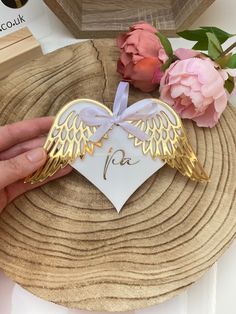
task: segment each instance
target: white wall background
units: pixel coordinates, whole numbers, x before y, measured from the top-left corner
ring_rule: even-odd
[[[217,263],[205,274],[203,278],[189,288],[183,293],[175,298],[157,306],[143,310],[135,311],[136,314],[236,314],[236,243],[234,243]],[[0,271],[0,314],[84,314],[89,312],[77,310],[71,310],[42,300],[34,296],[15,284]],[[47,53],[63,46],[77,42],[60,21],[43,5],[42,0],[30,0],[36,4],[39,16],[34,18],[31,22],[29,26],[34,34],[39,40],[43,47],[44,53]],[[214,4],[194,23],[193,27],[202,26],[214,25],[222,28],[229,32],[236,33],[236,0],[216,0]],[[187,44],[181,39],[171,39],[175,49],[176,48]],[[236,98],[231,100],[236,105]]]

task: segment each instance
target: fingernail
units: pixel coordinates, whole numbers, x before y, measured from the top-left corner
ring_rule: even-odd
[[[29,160],[29,161],[33,163],[38,162],[44,159],[45,157],[45,150],[42,148],[37,148],[33,150],[28,152],[26,155],[26,156]]]

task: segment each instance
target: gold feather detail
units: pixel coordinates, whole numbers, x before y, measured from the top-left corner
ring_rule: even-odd
[[[46,163],[40,169],[30,176],[25,179],[25,182],[36,183],[41,182],[52,176],[59,170],[65,167],[70,163],[79,158],[83,158],[87,153],[91,155],[93,154],[95,146],[100,147],[102,146],[102,142],[94,143],[88,140],[96,131],[96,127],[90,127],[86,125],[80,120],[79,115],[74,110],[68,115],[63,118],[64,110],[58,114],[48,135],[44,148],[46,150],[48,157]]]
[[[186,132],[180,118],[170,106],[158,100],[152,99],[150,101],[156,102],[160,107],[160,111],[157,115],[150,119],[145,121],[140,120],[132,123],[137,127],[148,135],[149,139],[143,142],[129,133],[129,138],[134,140],[134,145],[141,147],[144,154],[150,154],[154,159],[158,157],[168,164],[170,166],[177,169],[182,175],[186,176],[195,181],[201,181],[199,182],[209,181],[209,177],[198,160],[187,138]]]

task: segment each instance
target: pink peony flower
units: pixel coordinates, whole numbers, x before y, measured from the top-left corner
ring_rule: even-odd
[[[224,87],[226,77],[222,72],[216,68],[217,65],[210,59],[204,56],[197,57],[194,52],[181,50],[177,54],[181,59],[172,64],[161,79],[160,90],[161,99],[174,107],[181,117],[194,120],[199,127],[214,127],[227,105],[228,95]]]
[[[122,75],[125,80],[129,81],[136,87],[145,92],[149,92],[155,89],[160,82],[160,68],[163,63],[165,63],[168,58],[163,47],[162,46],[159,39],[156,35],[157,31],[154,27],[149,24],[143,22],[132,26],[129,31],[129,32],[121,34],[117,39],[117,44],[121,52],[117,67],[117,71]],[[154,76],[157,72],[159,75]]]

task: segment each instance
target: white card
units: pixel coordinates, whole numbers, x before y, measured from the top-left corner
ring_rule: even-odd
[[[153,159],[149,154],[143,155],[142,150],[134,146],[132,140],[128,138],[128,133],[119,126],[114,125],[112,129],[109,131],[107,140],[104,137],[102,147],[96,147],[92,155],[86,154],[83,160],[79,158],[72,163],[72,167],[78,171],[96,186],[111,201],[118,212],[119,212],[127,200],[135,191],[141,185],[153,174],[165,164],[161,159]],[[96,103],[91,100],[79,100],[73,102],[63,114],[58,122],[63,124],[72,111],[79,116],[81,111],[87,108],[97,107]]]
[[[93,155],[88,155],[82,160],[78,159],[71,165],[89,180],[105,194],[107,198],[111,201],[117,210],[119,212],[129,197],[133,194],[136,189],[144,183],[147,179],[164,165],[164,162],[159,159],[154,159],[149,155],[143,155],[141,150],[139,148],[135,148],[127,133],[120,126],[115,126],[109,133],[109,138],[105,140],[102,147],[95,150]]]
[[[127,200],[148,178],[162,167],[165,163],[159,158],[153,159],[150,154],[143,154],[142,149],[133,145],[133,140],[128,138],[128,133],[118,125],[114,125],[112,129],[108,133],[108,138],[104,138],[102,141],[102,147],[95,147],[93,154],[91,155],[87,153],[82,160],[79,158],[72,163],[71,162],[72,167],[78,171],[97,187],[112,203],[118,212],[120,211]],[[63,112],[58,121],[58,125],[64,125],[69,115],[72,113],[79,116],[81,111],[87,108],[98,108],[97,102],[85,99],[71,102],[67,109]],[[142,100],[136,103],[144,107],[147,100]],[[107,110],[100,107],[100,110],[103,110],[107,115]],[[62,135],[66,137],[66,134]]]

